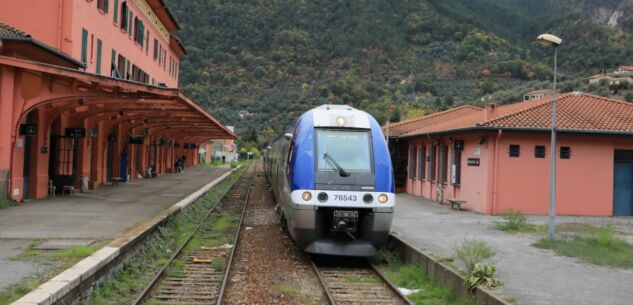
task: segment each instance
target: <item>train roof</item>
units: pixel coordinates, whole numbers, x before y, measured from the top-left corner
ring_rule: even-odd
[[[327,104],[316,107],[309,111],[313,114],[313,123],[314,127],[330,127],[355,128],[370,129],[370,115],[365,112],[346,105],[333,105]]]

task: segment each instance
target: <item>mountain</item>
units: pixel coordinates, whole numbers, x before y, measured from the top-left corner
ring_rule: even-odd
[[[461,104],[506,103],[520,100],[524,92],[550,86],[554,53],[533,41],[541,32],[551,32],[564,38],[559,50],[559,73],[562,90],[583,90],[605,95],[625,92],[627,88],[589,87],[585,78],[597,72],[633,62],[633,0],[353,0],[233,0],[167,0],[168,4],[182,29],[178,34],[189,52],[181,61],[181,88],[229,125],[235,125],[245,146],[263,145],[305,110],[324,103],[350,104],[373,114],[380,122],[395,121]],[[239,110],[248,110],[253,116],[239,117]]]

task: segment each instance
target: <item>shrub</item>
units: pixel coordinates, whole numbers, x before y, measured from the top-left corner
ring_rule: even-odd
[[[499,230],[506,231],[515,231],[513,232],[519,231],[528,227],[527,219],[525,215],[520,211],[511,209],[501,214],[502,221],[497,223],[496,225]]]
[[[231,162],[230,165],[231,168],[237,168],[238,164],[237,162]]]
[[[460,242],[462,243],[457,244],[454,251],[455,253],[455,257],[459,260],[465,265],[467,272],[471,272],[474,268],[476,264],[483,262],[485,260],[494,256],[494,252],[488,245],[485,241],[477,239],[465,238]]]
[[[496,269],[494,265],[488,265],[477,263],[471,271],[466,275],[465,280],[465,284],[471,294],[475,294],[474,293],[477,287],[481,285],[486,288],[493,288],[499,286],[501,283],[499,279],[494,276]]]

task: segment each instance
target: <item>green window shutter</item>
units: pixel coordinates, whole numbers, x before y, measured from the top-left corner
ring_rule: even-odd
[[[134,28],[133,19],[133,12],[129,10],[128,9],[129,14],[128,31],[128,36],[132,36],[133,28]]]
[[[81,62],[85,64],[87,63],[87,50],[88,34],[87,30],[85,29],[86,28],[82,29],[82,41],[81,58]]]
[[[146,54],[150,53],[149,52],[150,37],[150,33],[148,30],[146,33],[146,37],[145,41],[146,45]]]
[[[97,74],[101,74],[101,68],[102,50],[102,41],[99,39],[97,39],[97,55],[96,72]]]
[[[113,11],[113,22],[116,24],[118,20],[118,0],[114,0]]]
[[[109,11],[109,0],[104,0],[104,12],[107,14]]]

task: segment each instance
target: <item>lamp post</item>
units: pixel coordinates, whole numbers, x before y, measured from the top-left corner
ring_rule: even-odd
[[[551,153],[550,180],[549,203],[549,213],[548,236],[549,240],[555,238],[555,216],[556,212],[555,208],[556,204],[556,161],[557,157],[556,134],[557,112],[557,91],[556,87],[557,83],[557,50],[562,41],[562,39],[556,36],[549,34],[542,34],[537,37],[538,42],[547,47],[554,47],[554,69],[553,88],[551,112],[551,144],[550,149]]]

